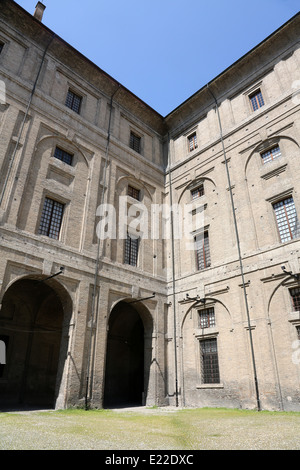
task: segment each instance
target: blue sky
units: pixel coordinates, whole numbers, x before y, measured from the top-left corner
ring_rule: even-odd
[[[299,11],[299,0],[254,0],[247,2],[236,0],[111,0],[43,0],[46,7],[43,23],[126,87],[158,112],[165,116],[203,86],[263,40]],[[17,0],[18,4],[33,14],[37,0]]]

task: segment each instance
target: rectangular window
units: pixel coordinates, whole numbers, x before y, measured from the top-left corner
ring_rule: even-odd
[[[139,239],[130,235],[131,234],[127,234],[127,238],[125,241],[124,259],[124,263],[127,264],[134,266],[137,266],[138,253],[139,243]]]
[[[194,150],[198,147],[197,142],[197,136],[195,132],[193,135],[192,133],[192,135],[188,137],[189,146],[189,150],[190,152]]]
[[[277,224],[280,236],[281,242],[285,242],[293,239],[299,236],[299,232],[298,220],[295,205],[292,197],[290,197],[274,204],[273,205],[274,211],[276,216]]]
[[[264,100],[260,89],[258,90],[256,90],[253,94],[249,95],[249,97],[252,109],[254,111],[264,106]]]
[[[3,378],[4,374],[4,370],[7,363],[7,355],[9,340],[9,336],[5,335],[0,335],[0,378]]]
[[[64,208],[64,204],[62,204],[49,198],[45,198],[45,200],[41,218],[39,230],[39,235],[45,235],[49,237],[54,239],[58,239],[61,226]]]
[[[274,160],[275,159],[281,156],[281,152],[279,146],[276,146],[271,149],[261,154],[262,160],[264,164]]]
[[[197,269],[200,270],[204,269],[210,266],[211,264],[210,253],[208,232],[203,232],[205,233],[200,235],[196,237],[195,236],[196,250],[196,259]]]
[[[137,189],[131,186],[128,186],[128,196],[129,196],[135,199],[140,200],[140,190]]]
[[[4,46],[4,43],[0,42],[0,55],[2,51]]]
[[[220,383],[219,368],[218,360],[217,343],[217,339],[215,338],[200,341],[201,357],[201,369],[202,383],[207,384]]]
[[[204,195],[204,186],[205,185],[201,184],[196,188],[192,189],[191,192],[192,199],[195,199]]]
[[[296,311],[300,311],[300,288],[292,288],[291,290],[290,288],[290,293],[292,301],[293,306],[293,310]]]
[[[198,311],[199,317],[199,326],[201,329],[206,328],[214,327],[216,323],[215,322],[215,315],[214,308],[209,308],[201,310]]]
[[[297,337],[299,341],[300,339],[300,325],[297,325],[296,327]]]
[[[79,114],[82,100],[82,97],[78,95],[69,89],[68,92],[65,105],[69,108],[75,112]]]
[[[134,150],[139,153],[141,153],[141,137],[140,137],[135,134],[131,132],[130,137],[130,148]]]
[[[73,165],[72,164],[73,155],[65,151],[58,147],[57,146],[54,153],[54,157],[60,160],[69,165]]]

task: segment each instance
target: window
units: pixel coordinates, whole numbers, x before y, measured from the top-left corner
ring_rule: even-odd
[[[215,315],[214,308],[208,308],[206,309],[200,310],[198,311],[199,317],[199,325],[201,329],[206,328],[214,327],[215,325]]]
[[[198,235],[200,236],[195,237],[196,251],[196,259],[197,269],[200,270],[204,269],[210,266],[211,264],[210,254],[209,243],[209,238],[207,230],[204,234]]]
[[[296,311],[300,311],[300,288],[293,288],[289,290],[291,297],[293,306],[293,310]]]
[[[261,153],[262,160],[264,164],[274,160],[275,159],[281,156],[281,152],[279,146],[276,146],[271,149],[265,152]]]
[[[0,378],[3,378],[5,366],[7,362],[7,350],[9,342],[9,336],[5,335],[0,335]]]
[[[138,251],[139,245],[139,239],[129,234],[127,234],[127,238],[125,241],[124,262],[126,264],[132,265],[133,266],[137,266]]]
[[[201,184],[199,186],[191,190],[191,193],[192,199],[195,199],[204,195],[204,186],[205,185]]]
[[[292,196],[274,204],[273,205],[274,210],[277,222],[281,242],[285,242],[293,239],[299,237],[299,229],[297,215],[295,206]]]
[[[58,239],[61,226],[62,219],[64,207],[64,204],[62,204],[49,198],[45,198],[45,200],[38,233],[41,235],[45,235],[51,238]]]
[[[131,132],[130,137],[130,148],[134,150],[139,153],[141,153],[141,137],[140,137],[135,134]]]
[[[296,331],[298,340],[300,340],[300,325],[297,325],[296,327]]]
[[[249,96],[250,101],[251,105],[253,111],[255,111],[263,106],[264,106],[264,100],[260,88],[250,95]]]
[[[217,345],[217,340],[215,337],[210,339],[200,341],[201,359],[201,373],[202,383],[207,384],[220,383],[219,370],[218,358]]]
[[[65,105],[69,108],[75,112],[79,114],[82,100],[82,97],[79,96],[69,89],[68,92]]]
[[[2,51],[4,46],[4,43],[0,42],[0,55]]]
[[[72,164],[73,155],[65,151],[58,147],[57,146],[54,153],[54,157],[60,160],[69,165],[73,165]]]
[[[193,133],[192,135],[188,137],[189,146],[189,150],[190,152],[194,150],[198,147],[197,142],[197,137],[196,133]]]
[[[128,186],[128,196],[129,196],[135,199],[140,200],[140,190],[137,189],[131,186]]]

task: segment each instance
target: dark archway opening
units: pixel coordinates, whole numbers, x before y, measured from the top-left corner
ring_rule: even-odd
[[[105,379],[104,404],[104,408],[113,407],[138,406],[143,405],[144,397],[144,327],[143,322],[138,312],[129,303],[121,302],[114,307],[110,316],[107,343],[106,368]]]
[[[2,406],[20,406],[45,407],[50,408],[54,407],[57,394],[57,385],[64,313],[61,301],[55,290],[44,282],[27,278],[17,281],[8,289],[3,298],[0,314],[0,334],[7,344],[7,353],[6,364],[1,368],[0,393],[0,402]]]

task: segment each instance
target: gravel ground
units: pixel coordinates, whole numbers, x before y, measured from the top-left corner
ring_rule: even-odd
[[[0,412],[0,450],[7,450],[300,450],[300,413],[270,412],[259,412],[243,410],[215,409],[181,409],[169,407],[161,408],[143,408],[111,410],[69,410],[57,411],[49,410]]]

